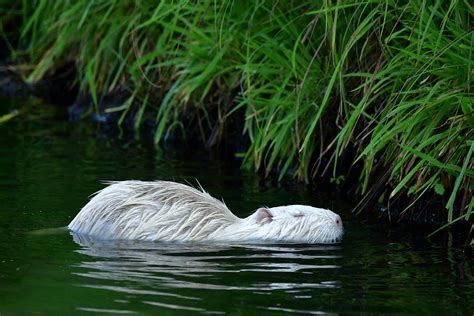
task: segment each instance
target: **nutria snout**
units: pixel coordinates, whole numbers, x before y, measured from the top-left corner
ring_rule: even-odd
[[[308,243],[333,243],[341,240],[343,233],[342,217],[329,210],[303,205],[292,205],[267,208],[260,208],[246,218],[240,218],[234,215],[223,202],[214,198],[207,193],[183,184],[166,181],[145,182],[141,181],[124,181],[112,183],[97,193],[82,209],[68,226],[71,231],[104,239],[116,239],[165,241],[275,242]]]

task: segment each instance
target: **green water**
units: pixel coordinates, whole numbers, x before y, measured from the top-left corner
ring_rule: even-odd
[[[149,315],[174,314],[245,314],[318,313],[461,314],[471,315],[474,311],[474,283],[472,273],[473,265],[458,248],[427,243],[414,244],[403,240],[395,241],[373,227],[366,226],[349,214],[350,204],[343,195],[314,192],[302,185],[277,184],[248,172],[240,173],[237,162],[226,157],[193,150],[155,150],[147,140],[129,140],[109,135],[91,123],[69,123],[50,115],[32,118],[26,114],[0,126],[0,315],[63,315],[126,314]],[[32,234],[35,230],[65,226],[86,202],[88,195],[101,188],[100,180],[120,180],[125,179],[170,179],[195,183],[195,178],[214,196],[223,198],[229,207],[240,216],[245,216],[263,204],[270,206],[298,203],[331,208],[342,214],[346,232],[342,244],[326,246],[304,245],[183,245],[159,243],[104,242],[71,235],[65,231]],[[1,115],[16,105],[10,103],[3,106]]]

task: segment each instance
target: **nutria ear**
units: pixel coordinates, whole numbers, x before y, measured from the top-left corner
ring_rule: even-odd
[[[264,224],[272,222],[273,218],[273,216],[268,208],[260,208],[256,211],[257,215],[256,220],[258,224]]]

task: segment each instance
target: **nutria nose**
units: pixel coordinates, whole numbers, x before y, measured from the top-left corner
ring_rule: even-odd
[[[337,214],[335,221],[337,226],[342,226],[342,220],[340,216],[338,215]]]

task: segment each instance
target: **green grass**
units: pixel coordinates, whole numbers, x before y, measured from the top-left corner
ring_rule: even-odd
[[[459,219],[472,221],[473,196],[474,96],[472,91],[474,30],[472,26],[473,8],[469,1],[411,1],[402,5],[394,1],[302,1],[298,2],[246,1],[182,1],[157,3],[153,1],[26,1],[19,3],[3,0],[2,11],[10,7],[22,22],[21,41],[26,49],[13,51],[15,58],[34,67],[23,73],[27,82],[36,82],[53,69],[73,60],[79,71],[77,79],[82,91],[91,94],[96,105],[101,93],[121,86],[131,90],[130,100],[113,110],[122,112],[122,118],[132,115],[137,130],[146,118],[154,120],[156,127],[155,140],[158,144],[168,132],[185,133],[187,122],[182,118],[198,115],[204,141],[214,145],[221,142],[226,123],[245,112],[241,130],[250,140],[250,146],[242,154],[245,166],[269,172],[278,170],[280,177],[290,175],[302,181],[315,181],[323,174],[338,179],[344,178],[338,172],[343,157],[353,157],[353,162],[361,164],[359,193],[371,195],[381,170],[388,171],[388,176],[381,182],[386,204],[403,197],[407,211],[414,211],[424,196],[440,195],[446,199],[446,223]]]

